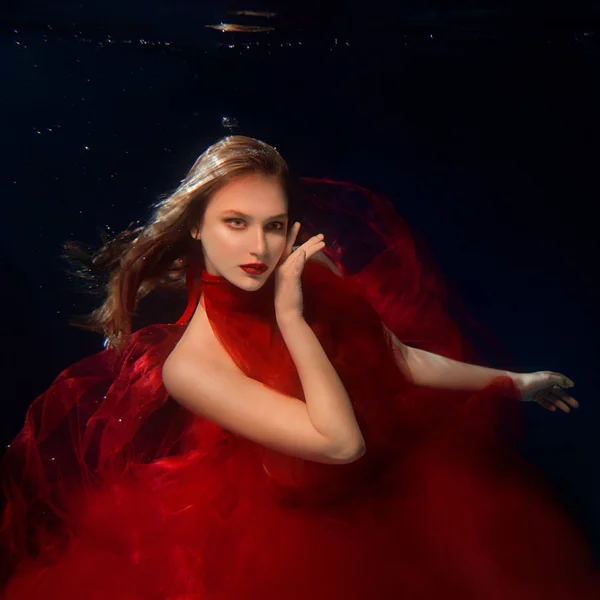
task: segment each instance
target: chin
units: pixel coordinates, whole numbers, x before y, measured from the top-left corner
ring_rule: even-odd
[[[254,290],[261,288],[269,278],[272,273],[268,270],[262,274],[257,276],[248,275],[242,271],[239,279],[236,280],[238,281],[237,285],[245,289]]]

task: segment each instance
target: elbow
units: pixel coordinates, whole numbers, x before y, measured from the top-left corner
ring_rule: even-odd
[[[366,445],[363,439],[358,442],[350,445],[346,445],[338,449],[331,457],[335,462],[337,464],[349,464],[355,462],[366,454]]]

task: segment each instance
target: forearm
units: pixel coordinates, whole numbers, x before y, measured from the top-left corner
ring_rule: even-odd
[[[360,452],[364,451],[364,441],[347,391],[314,332],[303,318],[299,317],[279,322],[279,327],[283,337],[297,370],[301,382],[310,419],[315,429],[343,451]]]
[[[489,368],[461,362],[409,346],[406,362],[415,385],[437,389],[444,389],[462,391],[478,391],[483,389],[495,378],[504,376],[514,380],[516,374],[509,371]]]

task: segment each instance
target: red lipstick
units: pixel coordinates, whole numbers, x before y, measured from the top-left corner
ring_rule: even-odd
[[[241,267],[246,273],[256,275],[261,274],[268,269],[267,265],[263,263],[248,263],[250,264],[241,265]]]

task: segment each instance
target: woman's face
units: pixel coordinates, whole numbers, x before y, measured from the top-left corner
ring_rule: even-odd
[[[214,194],[208,203],[203,221],[198,230],[192,231],[194,237],[201,240],[206,269],[209,274],[222,276],[234,285],[250,291],[260,289],[276,267],[285,249],[288,225],[287,210],[287,199],[283,189],[277,179],[263,175],[249,175],[231,182]],[[250,274],[242,269],[241,265],[260,262],[266,264],[267,269],[259,274]]]

